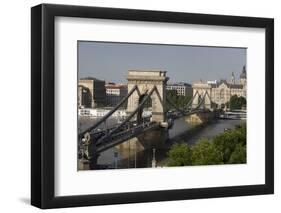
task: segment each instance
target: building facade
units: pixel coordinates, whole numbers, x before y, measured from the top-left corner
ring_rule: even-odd
[[[92,108],[105,106],[106,102],[105,82],[105,81],[100,80],[92,77],[87,77],[85,78],[81,78],[79,81],[78,88],[78,92],[80,87],[82,88],[86,88],[89,90],[88,97],[89,98],[91,103],[90,106]],[[80,99],[82,104],[83,101],[81,100],[83,100],[82,93],[78,93],[78,102]],[[79,96],[80,94],[80,98]]]
[[[166,89],[172,91],[176,91],[178,96],[192,96],[193,92],[193,90],[192,85],[188,84],[189,83],[185,83],[179,82],[181,83],[173,83],[167,84]]]
[[[246,70],[244,65],[242,72],[240,76],[239,82],[237,82],[236,83],[234,74],[233,72],[230,81],[222,80],[218,81],[208,81],[205,83],[201,81],[197,82],[192,85],[193,89],[193,95],[198,94],[196,98],[194,98],[193,105],[196,106],[199,102],[200,97],[204,97],[203,96],[206,91],[208,95],[206,101],[211,108],[218,108],[225,109],[227,104],[232,96],[236,95],[239,97],[243,97],[247,100],[247,85]]]
[[[78,107],[81,108],[90,108],[92,103],[91,99],[91,95],[89,90],[88,88],[81,85],[78,85]]]
[[[127,95],[128,91],[127,85],[123,84],[121,84],[109,83],[105,85],[106,95],[106,105],[109,106],[115,106]],[[123,107],[126,107],[126,103],[124,104],[125,106]]]

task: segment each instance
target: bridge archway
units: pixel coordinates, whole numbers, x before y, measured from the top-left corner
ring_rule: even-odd
[[[140,108],[137,114],[137,122],[138,124],[142,122],[143,122],[143,114],[144,110],[147,110],[152,109],[152,101],[151,97],[148,97],[148,98],[147,102],[143,105],[144,106]],[[144,94],[140,95],[138,103],[139,104],[148,96],[147,94]]]
[[[204,108],[211,109],[212,105],[212,101],[210,96],[211,92],[211,91],[209,87],[205,87],[200,85],[200,86],[193,87],[193,95],[192,108],[196,108],[201,102],[202,107]]]
[[[165,105],[166,107],[166,84],[168,80],[168,77],[166,77],[166,71],[134,70],[129,70],[127,75],[128,85],[128,91],[131,91],[137,84],[138,90],[129,97],[127,107],[127,112],[130,113],[134,111],[138,106],[142,97],[142,100],[145,96],[147,94],[155,88],[157,89],[152,93],[151,98],[152,116],[151,120],[158,122],[164,122],[166,119],[165,111],[166,113]]]

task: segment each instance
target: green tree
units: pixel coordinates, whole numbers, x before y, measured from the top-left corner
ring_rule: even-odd
[[[232,153],[228,162],[230,164],[239,164],[246,163],[246,146],[244,146],[241,144],[237,144],[234,151]]]
[[[167,99],[169,99],[177,108],[181,108],[185,107],[190,100],[191,100],[191,96],[186,96],[178,95],[176,90],[167,90]],[[172,109],[175,107],[168,105],[168,110]]]
[[[222,134],[217,135],[213,140],[214,145],[219,153],[219,154],[222,159],[224,163],[228,162],[229,158],[230,158],[231,154],[234,150],[236,145],[236,141],[235,134],[229,131]]]
[[[212,142],[206,139],[201,139],[197,144],[192,147],[192,164],[195,165],[208,165],[221,164],[223,163],[222,158],[219,152],[216,148]]]
[[[227,104],[226,102],[227,108],[228,106],[231,110],[235,110],[240,109],[244,106],[246,106],[246,100],[245,98],[241,96],[241,97],[236,96],[238,95],[235,95],[231,96],[230,100]]]
[[[218,151],[224,163],[229,163],[230,161],[231,156],[235,149],[238,144],[241,144],[241,146],[246,146],[246,124],[243,124],[238,126],[233,130],[226,131],[214,137],[213,141],[214,145]]]
[[[199,140],[196,144],[191,147],[186,144],[187,143],[174,144],[171,148],[168,153],[168,166],[176,166],[199,165],[205,165],[228,164],[233,164],[246,163],[246,122],[236,126],[235,129],[229,130],[222,133],[213,138],[212,140],[204,139]]]
[[[239,142],[244,146],[246,145],[247,135],[247,126],[245,122],[244,122],[240,124],[235,127],[235,131],[237,132],[239,138]]]
[[[179,144],[174,144],[171,148],[168,153],[168,166],[182,166],[191,165],[191,149],[187,144],[183,143],[177,143]]]

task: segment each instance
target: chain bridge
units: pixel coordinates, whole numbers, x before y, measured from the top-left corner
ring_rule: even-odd
[[[188,116],[202,113],[210,112],[211,108],[211,101],[210,96],[207,91],[203,93],[196,92],[188,103],[184,107],[180,108],[167,97],[166,92],[166,84],[169,78],[166,75],[166,71],[143,71],[129,70],[127,78],[128,82],[128,94],[109,112],[96,123],[85,130],[79,133],[78,138],[79,153],[81,158],[90,160],[92,167],[95,167],[98,158],[101,152],[118,145],[132,138],[137,137],[147,132],[156,131],[161,134],[173,126],[174,120],[178,119],[184,116]],[[127,116],[123,121],[109,128],[100,129],[101,124],[104,124],[111,116],[115,112],[122,107],[127,102]],[[149,102],[151,105],[152,115],[149,117],[144,117],[143,112],[144,108]],[[157,140],[153,139],[153,143],[157,143]],[[170,110],[166,110],[168,106],[170,106]]]

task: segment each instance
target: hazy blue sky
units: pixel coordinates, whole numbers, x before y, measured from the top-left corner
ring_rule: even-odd
[[[237,80],[238,79],[244,65],[246,65],[246,49],[242,48],[225,48],[211,47],[189,46],[165,45],[138,44],[132,43],[120,43],[98,42],[92,42],[80,41],[78,44],[78,59],[79,77],[85,77],[89,76],[108,81],[126,83],[126,74],[129,69],[161,70],[165,70],[170,78],[169,82],[186,82],[191,83],[200,80],[212,80],[229,79],[233,71]]]

